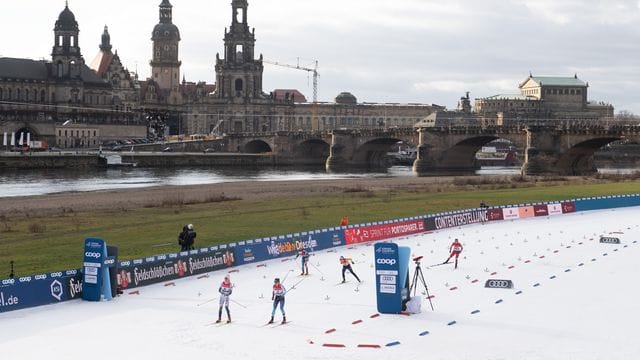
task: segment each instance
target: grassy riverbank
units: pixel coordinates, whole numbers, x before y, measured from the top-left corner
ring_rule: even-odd
[[[104,238],[108,243],[119,247],[121,260],[177,251],[177,234],[185,223],[193,223],[198,234],[195,244],[199,247],[267,236],[336,226],[343,215],[348,215],[352,223],[358,223],[391,219],[456,209],[475,207],[482,201],[490,205],[496,205],[602,195],[634,193],[640,192],[640,181],[631,181],[581,185],[575,184],[544,186],[540,184],[524,187],[497,189],[471,184],[457,184],[457,190],[435,191],[401,190],[372,191],[357,187],[320,195],[306,196],[289,196],[285,194],[271,198],[243,199],[231,197],[213,197],[202,203],[188,204],[165,202],[159,206],[82,212],[70,210],[52,215],[10,217],[0,217],[0,278],[5,278],[9,272],[9,261],[15,261],[17,276],[80,267],[83,252],[82,245],[85,237],[92,236]]]

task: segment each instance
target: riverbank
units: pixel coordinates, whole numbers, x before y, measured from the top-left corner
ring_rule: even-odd
[[[394,178],[261,182],[254,181],[187,186],[176,186],[81,193],[66,193],[44,196],[0,198],[0,278],[9,275],[9,262],[14,260],[16,274],[23,275],[80,267],[83,241],[86,237],[99,237],[119,248],[121,260],[173,252],[179,249],[176,238],[181,228],[188,223],[194,224],[197,233],[196,246],[201,247],[269,236],[337,226],[344,215],[353,223],[378,221],[478,206],[482,202],[493,205],[556,200],[597,195],[640,193],[640,180],[622,176],[585,178],[531,178],[492,176],[480,177]]]
[[[491,189],[519,188],[537,186],[543,186],[599,184],[622,179],[633,179],[634,176],[602,175],[598,177],[558,177],[548,178],[540,177],[498,176],[479,177],[475,176],[461,177],[407,177],[313,180],[291,181],[245,181],[195,185],[173,186],[163,186],[87,192],[70,192],[39,196],[0,198],[0,218],[30,217],[91,211],[116,210],[124,211],[141,208],[166,207],[234,200],[245,200],[252,201],[283,197],[320,196],[330,194],[376,192],[392,192],[437,193],[449,191],[471,190],[480,188]]]

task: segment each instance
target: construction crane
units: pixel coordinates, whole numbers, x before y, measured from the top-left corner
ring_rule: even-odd
[[[318,111],[318,101],[317,97],[318,93],[318,79],[319,75],[317,69],[318,71],[318,62],[316,59],[314,62],[314,68],[311,68],[300,66],[299,59],[297,65],[292,65],[278,62],[274,61],[264,60],[262,62],[277,66],[278,66],[305,71],[313,74],[313,92],[312,115],[312,130],[316,131],[319,130]]]

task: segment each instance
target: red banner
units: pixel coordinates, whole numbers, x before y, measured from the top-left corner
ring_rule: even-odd
[[[498,208],[496,209],[489,209],[487,213],[489,222],[490,221],[495,221],[504,220],[503,212],[502,209]]]
[[[536,217],[541,216],[545,216],[549,215],[548,206],[546,205],[535,205],[534,208],[534,213]]]
[[[353,244],[381,240],[419,233],[425,232],[424,221],[422,220],[411,221],[376,225],[345,229],[344,233],[346,244]]]
[[[575,203],[573,202],[564,202],[561,204],[562,208],[562,213],[571,213],[576,212]]]

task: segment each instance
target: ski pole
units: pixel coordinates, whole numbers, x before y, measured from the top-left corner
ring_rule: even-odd
[[[293,270],[290,269],[285,276],[281,282],[283,285],[284,283],[284,282],[287,278],[288,276]]]
[[[232,302],[244,308],[246,308],[248,307],[232,299],[228,299]]]
[[[317,267],[313,264],[314,263],[309,262],[320,274],[324,276],[324,273]]]
[[[211,299],[210,299],[202,303],[196,305],[199,306],[197,307],[204,305],[217,299],[218,298],[213,298]]]
[[[295,287],[307,278],[305,277],[303,277],[303,278],[294,284],[287,292],[291,291],[295,289],[297,288]]]

